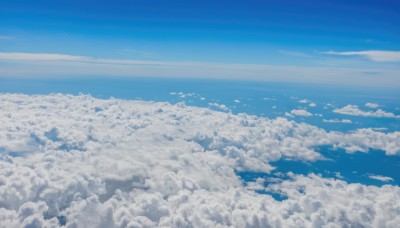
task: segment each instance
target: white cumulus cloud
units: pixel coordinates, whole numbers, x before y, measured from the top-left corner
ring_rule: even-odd
[[[289,174],[290,179],[277,181],[267,185],[261,179],[245,187],[235,171],[253,171],[270,172],[273,168],[269,163],[286,157],[311,161],[321,159],[322,155],[314,149],[321,145],[330,145],[351,152],[373,149],[383,150],[388,155],[400,155],[400,132],[383,133],[367,129],[359,129],[350,133],[331,132],[303,123],[297,123],[284,118],[270,119],[247,115],[213,111],[207,108],[189,107],[181,103],[175,104],[113,99],[103,100],[84,95],[77,96],[57,94],[43,95],[0,94],[0,225],[7,227],[55,227],[60,225],[59,221],[65,221],[67,227],[265,227],[355,226],[376,227],[394,227],[399,224],[400,192],[399,187],[388,185],[378,187],[347,183],[341,180],[327,179],[311,174],[307,176]],[[284,195],[288,199],[278,202],[268,194],[258,194],[253,191],[262,188]]]
[[[294,109],[293,111],[292,109],[290,113],[293,115],[298,116],[304,116],[306,117],[313,116],[313,114],[304,109]]]
[[[301,100],[297,101],[300,103],[310,103],[311,101],[307,99],[303,99]]]
[[[369,102],[365,104],[365,107],[373,108],[377,108],[381,106],[380,105],[376,103],[371,103]]]

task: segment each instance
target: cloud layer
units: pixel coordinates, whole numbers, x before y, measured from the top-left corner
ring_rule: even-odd
[[[57,94],[42,96],[32,96],[17,94],[1,94],[0,100],[0,223],[8,228],[23,225],[36,227],[45,226],[57,226],[65,221],[67,227],[152,227],[156,226],[173,227],[288,227],[332,225],[345,226],[366,226],[395,227],[400,221],[397,213],[400,208],[400,188],[395,186],[373,187],[320,177],[312,174],[308,176],[289,174],[289,179],[267,184],[268,180],[261,180],[247,186],[257,186],[287,196],[287,200],[277,201],[269,195],[258,194],[244,185],[234,171],[254,171],[269,172],[274,168],[268,163],[285,157],[310,161],[323,158],[314,148],[323,145],[330,145],[351,152],[360,151],[367,152],[370,148],[384,150],[387,155],[400,155],[400,132],[383,133],[364,128],[350,133],[328,132],[310,125],[279,118],[273,120],[242,114],[237,115],[178,104],[120,100],[116,99],[102,100],[83,95],[77,96]]]
[[[381,109],[378,109],[374,111],[366,111],[360,110],[358,106],[356,105],[347,105],[343,107],[333,110],[333,112],[346,115],[358,116],[367,117],[376,117],[395,118],[400,118],[400,116],[390,112],[387,112]],[[372,105],[367,105],[365,106],[369,107]]]
[[[201,62],[185,61],[156,61],[144,60],[99,58],[88,56],[74,55],[70,55],[59,53],[34,53],[12,52],[0,52],[0,63],[2,63],[0,70],[0,74],[4,77],[20,77],[43,78],[89,76],[98,76],[141,77],[149,76],[152,77],[195,78],[241,80],[286,82],[331,84],[338,85],[363,85],[393,87],[398,87],[399,83],[398,73],[398,67],[365,66],[356,68],[352,67],[343,67],[322,66],[318,63],[312,65],[302,66],[278,65],[256,64],[224,63]],[[371,72],[380,76],[378,77],[370,77]]]
[[[326,54],[333,55],[348,56],[361,56],[366,58],[372,61],[381,62],[400,62],[400,51],[393,51],[375,50],[371,50],[369,51],[358,51],[338,52],[333,51],[325,52],[323,53]]]

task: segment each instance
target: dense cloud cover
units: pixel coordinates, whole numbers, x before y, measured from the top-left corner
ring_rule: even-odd
[[[6,227],[28,226],[33,227],[55,227],[65,223],[67,227],[225,227],[293,227],[330,225],[335,226],[362,226],[393,227],[400,223],[400,187],[388,185],[378,187],[347,183],[340,180],[328,179],[312,174],[305,176],[285,173],[289,178],[273,181],[260,179],[245,186],[234,171],[254,171],[269,172],[274,168],[268,163],[284,158],[312,161],[324,158],[314,149],[324,145],[331,145],[336,148],[342,148],[349,152],[368,152],[369,148],[383,150],[389,156],[400,155],[400,132],[382,133],[367,128],[347,133],[331,132],[303,123],[297,123],[281,117],[273,120],[242,114],[237,115],[184,105],[112,99],[102,100],[83,95],[75,96],[58,94],[43,96],[32,96],[17,94],[1,94],[0,99],[0,225]],[[286,196],[287,200],[277,201],[268,194],[256,194],[254,189],[276,192]]]

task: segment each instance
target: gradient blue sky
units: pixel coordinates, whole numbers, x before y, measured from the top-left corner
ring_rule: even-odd
[[[81,1],[39,0],[35,1],[19,0],[2,0],[0,8],[0,76],[110,76],[195,77],[326,83],[400,86],[400,2],[396,1],[343,0],[335,1],[178,1],[174,0],[136,1]]]

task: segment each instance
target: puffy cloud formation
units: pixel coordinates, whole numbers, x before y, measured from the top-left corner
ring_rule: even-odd
[[[217,103],[215,102],[211,102],[213,103],[208,103],[209,106],[212,107],[216,108],[223,111],[231,111],[231,109],[226,106],[227,105]]]
[[[297,116],[304,116],[306,117],[313,116],[313,114],[304,109],[293,109],[295,110],[291,110],[290,114]]]
[[[383,133],[364,128],[350,133],[331,132],[303,123],[298,123],[281,118],[272,120],[253,116],[213,111],[207,108],[189,107],[179,104],[160,103],[112,99],[102,100],[83,95],[77,96],[56,94],[44,96],[13,94],[1,94],[0,99],[0,225],[7,227],[55,227],[63,224],[67,227],[247,227],[287,227],[332,225],[343,226],[364,226],[395,227],[400,221],[397,215],[400,208],[400,188],[395,186],[371,187],[325,178],[314,175],[305,176],[290,174],[289,179],[268,184],[263,179],[245,186],[234,171],[254,171],[269,172],[274,168],[268,163],[284,157],[312,161],[323,157],[314,149],[321,145],[331,145],[349,152],[362,151],[367,152],[370,148],[383,150],[389,155],[400,154],[400,132]],[[265,184],[268,191],[277,192],[288,198],[278,202],[268,194],[256,194],[251,187],[265,188]]]
[[[343,107],[338,109],[333,110],[333,112],[346,115],[360,116],[365,117],[377,117],[396,118],[400,118],[400,116],[390,112],[383,111],[382,109],[378,109],[374,111],[364,111],[359,109],[357,105],[347,105]],[[371,105],[367,106],[370,107],[370,106]]]
[[[349,184],[341,180],[328,179],[312,174],[305,176],[291,174],[292,179],[278,183],[269,185],[267,189],[280,193],[288,197],[285,204],[277,210],[284,208],[280,213],[282,213],[286,223],[284,227],[387,227],[396,227],[400,221],[400,217],[390,214],[400,209],[400,196],[399,187],[385,185],[380,188],[373,186],[367,186],[359,184]]]
[[[365,104],[365,107],[373,108],[377,108],[381,106],[377,103],[371,103],[369,102]]]
[[[303,99],[298,101],[300,102],[298,103],[310,103],[311,101],[307,99]]]
[[[309,106],[312,107],[316,107],[317,105],[313,102],[307,99],[301,99],[303,100],[299,100],[298,102],[304,104],[310,103],[309,104]]]

